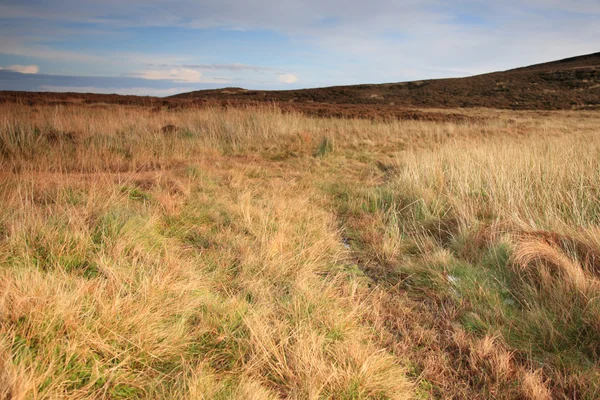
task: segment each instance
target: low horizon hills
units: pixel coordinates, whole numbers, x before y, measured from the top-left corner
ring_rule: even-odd
[[[502,71],[459,78],[434,79],[382,84],[365,84],[289,90],[251,90],[234,87],[193,91],[166,97],[61,92],[26,92],[0,91],[0,101],[27,101],[31,104],[64,103],[72,102],[162,105],[170,107],[181,107],[209,102],[238,104],[243,103],[285,103],[287,108],[314,109],[317,104],[345,108],[351,107],[408,108],[464,108],[479,107],[522,110],[600,109],[600,52]]]
[[[481,107],[517,109],[549,109],[594,108],[600,107],[600,52],[502,71],[458,78],[433,79],[394,83],[349,85],[307,89],[287,90],[249,90],[241,88],[231,88],[201,90],[169,96],[168,99],[194,99],[243,100],[310,103],[393,105],[408,107],[434,107],[444,108],[467,107]]]

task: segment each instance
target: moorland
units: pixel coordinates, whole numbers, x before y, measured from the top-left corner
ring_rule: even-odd
[[[0,92],[0,398],[85,398],[406,399],[410,398],[501,399],[595,399],[600,397],[600,189],[598,65],[585,56],[577,61],[588,66],[556,63],[510,74],[583,74],[577,87],[563,88],[556,96],[573,99],[568,105],[546,95],[524,110],[490,103],[469,108],[457,103],[425,105],[246,100],[184,96],[163,99],[128,96]],[[416,90],[432,90],[435,81]]]

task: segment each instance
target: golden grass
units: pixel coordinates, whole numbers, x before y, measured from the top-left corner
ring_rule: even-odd
[[[273,108],[160,110],[110,106],[31,107],[2,104],[0,114],[0,398],[336,398],[593,398],[599,395],[598,344],[600,328],[598,205],[599,149],[597,112],[516,113],[475,110],[479,122],[455,124],[412,121],[381,122],[309,118]]]
[[[402,343],[394,343],[397,354],[412,352],[421,377],[425,377],[427,395],[441,396],[512,398],[522,396],[533,398],[563,397],[594,398],[598,396],[599,370],[593,366],[598,356],[598,245],[598,181],[600,177],[599,143],[595,117],[553,114],[551,120],[524,119],[509,123],[504,130],[499,119],[494,132],[489,125],[455,127],[449,139],[426,146],[413,146],[393,155],[380,168],[383,180],[365,188],[355,188],[351,183],[331,187],[338,200],[347,234],[368,274],[379,282],[388,282],[402,296],[408,296],[402,303],[410,309],[395,318],[411,318],[416,327],[397,320],[394,329],[407,333]],[[424,341],[427,351],[414,351],[414,344]],[[387,299],[394,307],[398,307],[397,299]],[[467,381],[467,389],[456,385]]]

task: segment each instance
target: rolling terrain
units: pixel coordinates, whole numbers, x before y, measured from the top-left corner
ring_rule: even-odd
[[[344,88],[339,96],[332,88],[268,93],[279,100],[238,89],[163,98],[90,94],[0,92],[0,282],[0,399],[333,399],[338,400],[403,399],[566,399],[597,400],[600,394],[600,112],[597,105],[597,54],[510,71],[467,78],[400,85],[366,85]],[[405,90],[475,90],[475,81],[487,88],[499,79],[523,92],[556,87],[555,96],[533,101],[534,109],[454,108],[443,105],[421,106],[395,104],[359,103],[336,104],[332,99],[350,99],[381,87],[398,96]],[[322,103],[284,99],[298,93],[322,93]],[[561,107],[567,97],[581,105]],[[557,99],[557,104],[543,105],[543,99]]]
[[[0,102],[16,102],[30,105],[65,104],[114,104],[176,109],[209,105],[244,107],[267,103],[275,104],[284,111],[299,111],[307,115],[321,117],[381,119],[428,120],[461,120],[468,119],[461,111],[448,116],[448,112],[422,109],[491,108],[495,109],[536,110],[600,109],[600,53],[587,55],[505,71],[462,78],[445,79],[383,84],[344,86],[297,90],[265,91],[236,88],[194,91],[164,98],[86,93],[48,93],[0,91]]]
[[[0,398],[38,398],[385,399],[597,399],[600,395],[600,284],[598,111],[528,112],[477,110],[470,121],[383,121],[313,118],[269,106],[242,109],[217,107],[176,110],[114,105],[34,106],[2,104],[0,116]]]
[[[238,88],[231,88],[191,92],[174,96],[170,98],[192,100],[205,99],[338,104],[361,104],[389,106],[440,108],[458,108],[479,107],[526,110],[576,109],[596,108],[600,107],[600,53],[593,54],[506,71],[461,78],[367,85],[342,86],[312,89],[281,91],[255,91]]]

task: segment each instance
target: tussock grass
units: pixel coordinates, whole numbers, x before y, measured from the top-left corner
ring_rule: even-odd
[[[341,271],[344,257],[333,216],[321,207],[315,189],[279,178],[270,171],[247,171],[247,163],[236,159],[251,147],[269,152],[269,140],[297,142],[299,117],[272,110],[201,110],[179,114],[156,114],[140,109],[44,109],[37,111],[16,107],[6,111],[1,131],[2,149],[0,272],[0,349],[2,394],[10,398],[284,398],[407,398],[410,392],[403,368],[361,321],[362,310],[339,294],[349,283]],[[161,130],[170,120],[178,128]]]
[[[600,243],[598,237],[599,115],[591,112],[532,113],[468,111],[479,118],[467,123],[314,119],[273,108],[204,108],[173,111],[111,106],[31,107],[3,104],[0,111],[0,396],[11,398],[337,398],[598,398]]]
[[[567,133],[536,131],[524,136],[460,137],[429,149],[410,149],[396,155],[383,170],[385,180],[366,188],[333,187],[352,244],[372,278],[403,288],[407,303],[424,300],[429,303],[426,307],[443,321],[418,320],[421,329],[402,324],[393,330],[412,332],[403,349],[422,339],[423,330],[438,325],[425,346],[437,350],[428,355],[418,355],[421,374],[431,383],[426,393],[442,396],[449,390],[460,396],[472,396],[455,385],[457,376],[483,397],[594,398],[598,396],[598,308],[598,215],[599,144],[597,132],[585,124]],[[413,304],[411,314],[424,315],[423,304]],[[455,333],[445,338],[444,329]],[[441,361],[449,355],[453,361]]]

